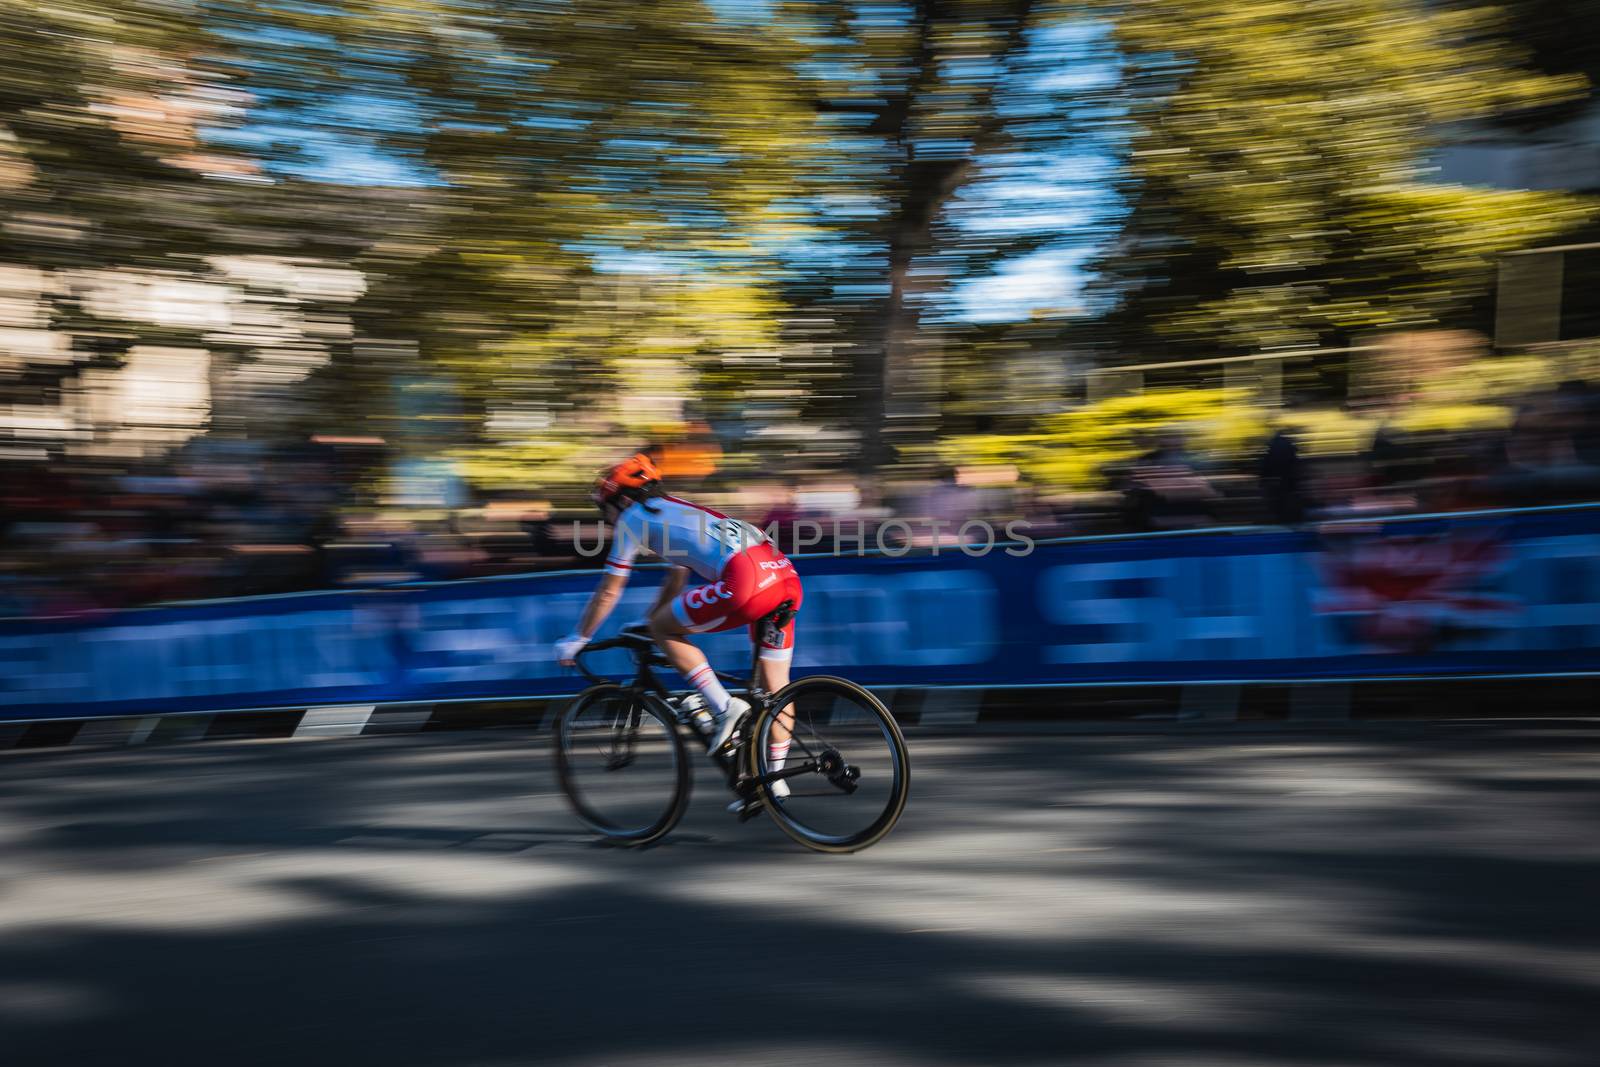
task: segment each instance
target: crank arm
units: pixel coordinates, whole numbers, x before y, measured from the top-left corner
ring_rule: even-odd
[[[819,766],[817,760],[809,760],[794,766],[786,766],[780,771],[772,772],[748,779],[751,783],[767,784],[781,780],[806,774],[812,774],[818,772]]]

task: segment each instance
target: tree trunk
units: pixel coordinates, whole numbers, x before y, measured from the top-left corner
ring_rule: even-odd
[[[904,91],[891,98],[871,126],[893,144],[900,159],[894,208],[883,231],[888,261],[888,295],[880,331],[863,355],[857,378],[862,417],[861,467],[869,471],[893,460],[897,443],[936,433],[941,388],[939,355],[922,343],[919,304],[939,284],[936,278],[918,278],[913,271],[918,259],[936,247],[935,227],[944,208],[970,175],[976,158],[1002,125],[992,106],[993,85],[973,104],[982,114],[966,154],[955,158],[916,159],[915,103],[937,87],[939,76],[936,38],[942,24],[959,19],[962,5],[948,0],[917,0],[916,9],[917,41]],[[1006,46],[1000,51],[1002,64],[1022,45],[1033,0],[1015,0],[993,21],[1006,26]]]

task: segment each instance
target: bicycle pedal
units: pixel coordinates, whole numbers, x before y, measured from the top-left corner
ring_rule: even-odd
[[[761,797],[757,796],[744,801],[742,806],[738,810],[736,814],[739,822],[744,823],[762,812],[765,807],[765,802]]]

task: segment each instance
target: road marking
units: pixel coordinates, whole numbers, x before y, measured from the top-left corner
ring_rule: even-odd
[[[294,731],[295,738],[327,736],[359,736],[376,711],[376,705],[366,704],[362,705],[340,705],[309,708]]]

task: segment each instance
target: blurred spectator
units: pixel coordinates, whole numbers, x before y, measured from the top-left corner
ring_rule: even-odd
[[[803,517],[793,489],[781,488],[776,492],[774,501],[758,521],[758,527],[764,531],[770,531],[780,551],[790,554],[800,551],[796,547],[796,527]]]
[[[923,520],[914,524],[910,543],[915,546],[954,546],[961,543],[960,530],[969,520],[989,519],[986,492],[974,486],[954,466],[940,469],[936,482],[917,499],[908,518]]]
[[[1201,526],[1211,521],[1213,506],[1219,495],[1187,451],[1181,434],[1174,430],[1163,430],[1152,436],[1147,450],[1124,469],[1121,480],[1124,519],[1128,529],[1135,532],[1148,532]]]
[[[1561,385],[1559,392],[1573,404],[1575,425],[1574,443],[1578,458],[1585,464],[1600,466],[1600,392],[1590,382],[1579,380],[1570,380]]]
[[[942,522],[951,528],[957,528],[969,518],[980,517],[981,493],[971,486],[964,484],[959,471],[954,468],[947,467],[940,471],[937,482],[923,497],[920,507],[921,516]]]
[[[1426,464],[1413,439],[1385,420],[1375,431],[1366,455],[1369,487],[1380,492],[1394,489],[1414,481],[1426,471]]]
[[[570,521],[564,524],[558,522],[548,507],[529,508],[522,516],[519,525],[528,538],[528,547],[535,562],[555,561],[567,563],[577,558],[570,538]],[[561,534],[563,529],[567,530],[569,537],[564,538]]]
[[[1566,388],[1528,400],[1520,411],[1505,443],[1504,468],[1491,482],[1493,496],[1504,504],[1516,506],[1566,503],[1600,499],[1600,467],[1584,458],[1592,410],[1583,392]]]
[[[1026,483],[1018,484],[1015,495],[1015,504],[1018,516],[1026,525],[1021,531],[1037,541],[1070,536],[1080,531],[1070,510],[1056,498],[1046,495],[1037,487]]]
[[[329,546],[335,580],[339,584],[349,586],[371,586],[418,580],[424,577],[415,535],[406,525],[394,519],[378,516],[347,519],[341,530],[339,540]]]
[[[0,460],[0,615],[80,615],[167,601],[599,566],[608,534],[581,505],[565,512],[524,494],[446,508],[376,511],[385,457],[328,443],[273,446],[218,437],[196,439],[161,460],[122,464],[103,458]],[[1307,443],[1312,431],[1280,424],[1258,450],[1235,458],[1210,456],[1207,466],[1174,428],[1144,434],[1139,456],[1107,471],[1109,492],[1073,492],[1027,480],[1025,470],[1007,463],[941,468],[933,481],[857,480],[841,473],[816,471],[762,482],[713,472],[707,478],[713,504],[777,533],[785,552],[852,552],[878,544],[930,547],[937,521],[942,545],[952,547],[964,522],[980,518],[1002,533],[1007,519],[1025,517],[1032,537],[1190,529],[1257,516],[1279,524],[1428,511],[1600,501],[1600,397],[1588,383],[1570,382],[1522,399],[1510,430],[1420,431],[1399,419],[1381,424],[1364,451],[1317,455]],[[686,479],[711,469],[713,455],[692,442],[678,453]],[[583,486],[566,486],[573,502]]]
[[[1258,484],[1270,521],[1280,525],[1292,526],[1300,524],[1306,517],[1305,478],[1300,451],[1290,431],[1280,425],[1268,441],[1258,464]]]

